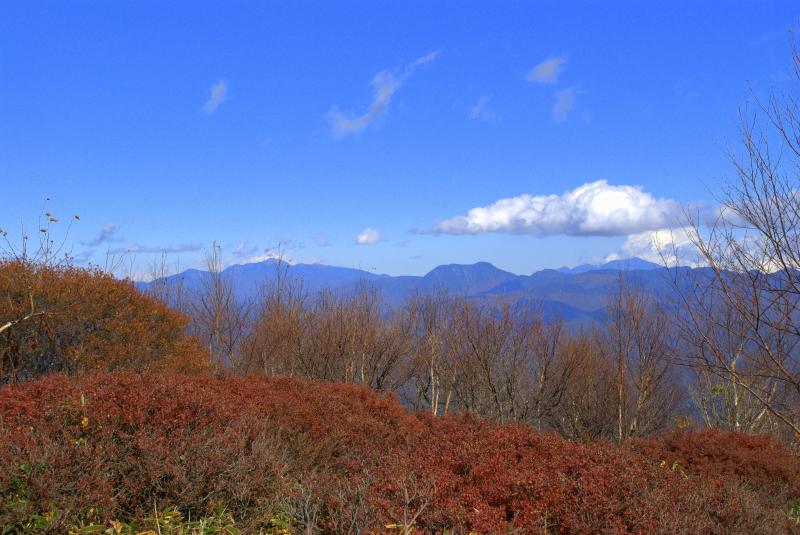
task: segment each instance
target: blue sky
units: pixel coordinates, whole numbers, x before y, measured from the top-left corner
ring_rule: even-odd
[[[422,274],[438,264],[488,261],[516,273],[647,252],[646,233],[676,226],[674,216],[684,204],[713,206],[713,194],[731,170],[725,150],[737,148],[737,110],[748,101],[750,85],[757,94],[786,86],[790,62],[787,30],[800,19],[797,2],[239,2],[7,2],[0,3],[0,226],[15,235],[23,221],[31,228],[47,197],[48,209],[64,219],[81,214],[69,233],[73,254],[102,264],[106,251],[129,251],[136,264],[144,265],[163,249],[184,267],[196,264],[214,240],[231,263],[259,259],[282,242],[291,259],[357,267],[393,274]]]

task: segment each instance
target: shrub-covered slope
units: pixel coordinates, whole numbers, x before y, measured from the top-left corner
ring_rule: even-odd
[[[497,425],[465,416],[432,417],[410,415],[394,400],[357,386],[288,379],[241,378],[223,379],[195,375],[92,374],[78,381],[52,376],[0,390],[0,523],[12,530],[65,532],[69,527],[135,522],[173,506],[187,518],[202,518],[224,509],[243,533],[283,529],[304,533],[309,525],[328,533],[401,531],[413,525],[416,532],[626,533],[782,533],[796,529],[788,511],[799,497],[798,460],[782,447],[763,439],[731,440],[727,450],[721,435],[685,434],[638,443],[634,450],[603,443],[572,443],[550,434],[540,434],[523,425]]]

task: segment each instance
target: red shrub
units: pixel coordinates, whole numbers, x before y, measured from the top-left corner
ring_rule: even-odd
[[[783,506],[800,500],[800,459],[786,446],[764,436],[754,436],[712,429],[690,432],[674,432],[632,442],[633,448],[654,459],[698,477],[720,478],[752,490],[765,502]]]
[[[658,464],[631,451],[604,443],[579,443],[565,441],[554,435],[535,433],[522,424],[499,426],[466,417],[428,419],[430,436],[441,445],[441,451],[426,461],[450,474],[446,483],[437,485],[437,497],[425,520],[435,520],[428,527],[441,529],[446,524],[464,525],[477,532],[497,532],[519,527],[523,532],[606,533],[774,533],[791,529],[783,512],[759,507],[751,494],[727,489],[662,468]]]
[[[223,504],[245,531],[267,526],[278,517],[289,517],[297,530],[312,523],[324,532],[384,531],[389,524],[412,524],[427,532],[505,532],[511,530],[540,533],[718,533],[789,532],[793,525],[779,506],[770,507],[747,490],[663,468],[655,458],[604,443],[573,443],[548,434],[537,434],[524,425],[497,425],[465,416],[438,418],[409,415],[398,403],[360,387],[289,379],[240,378],[234,379],[173,375],[158,376],[119,373],[91,375],[77,382],[54,376],[0,390],[0,524],[20,527],[33,514],[53,511],[60,528],[84,521],[140,518],[172,504],[194,519]]]

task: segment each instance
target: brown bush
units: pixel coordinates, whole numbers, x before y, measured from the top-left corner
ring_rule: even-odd
[[[112,370],[122,368],[141,370],[191,370],[201,368],[206,364],[205,355],[195,340],[184,335],[185,317],[161,303],[138,292],[131,282],[119,280],[98,270],[45,264],[16,260],[0,262],[0,326],[8,326],[0,334],[0,383],[8,383],[55,371],[73,373],[89,370]]]

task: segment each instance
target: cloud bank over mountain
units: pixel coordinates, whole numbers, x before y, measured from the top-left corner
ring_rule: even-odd
[[[469,235],[489,233],[532,234],[540,236],[562,235],[579,236],[618,236],[634,234],[676,226],[680,216],[680,208],[677,202],[670,199],[660,199],[645,191],[643,187],[630,185],[611,185],[605,179],[584,184],[563,194],[536,195],[524,194],[514,197],[501,199],[487,206],[472,208],[464,215],[459,215],[439,222],[427,232],[436,234]]]

